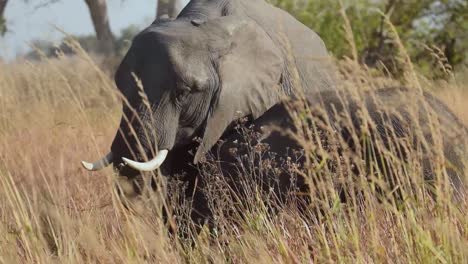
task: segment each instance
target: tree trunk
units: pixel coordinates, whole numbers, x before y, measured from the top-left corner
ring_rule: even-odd
[[[115,52],[115,44],[113,35],[110,27],[109,18],[107,13],[107,9],[106,0],[84,0],[88,6],[96,34],[99,44],[99,52],[105,55],[113,55]]]
[[[0,0],[0,36],[6,33],[6,22],[4,18],[4,11],[5,11],[8,0]]]
[[[182,2],[181,0],[158,0],[157,11],[157,18],[158,18],[164,15],[168,15],[171,18],[176,18],[178,14],[179,14],[183,7]]]
[[[8,0],[0,0],[0,17],[4,18],[3,17],[4,13]]]

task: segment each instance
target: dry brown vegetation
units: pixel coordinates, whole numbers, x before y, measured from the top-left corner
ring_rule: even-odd
[[[291,263],[327,262],[366,263],[468,263],[468,257],[468,196],[454,203],[448,194],[441,193],[438,199],[407,199],[399,209],[393,203],[377,201],[373,188],[364,189],[365,200],[358,207],[334,202],[321,221],[308,221],[293,208],[288,208],[275,215],[268,214],[263,200],[254,194],[243,203],[248,205],[242,218],[233,214],[231,219],[221,217],[217,220],[223,228],[215,238],[210,238],[207,230],[203,230],[193,247],[189,241],[176,239],[167,232],[159,214],[134,215],[123,208],[114,192],[115,176],[111,169],[91,174],[79,167],[81,158],[97,158],[107,151],[118,125],[121,107],[111,78],[100,71],[85,53],[75,57],[47,60],[40,63],[18,62],[0,67],[0,263],[131,263],[154,262],[174,263],[178,262]],[[438,94],[463,121],[468,125],[468,90],[466,74],[454,75],[447,81],[429,81],[415,75],[412,69],[408,69],[407,84],[411,87],[420,87]],[[351,62],[342,62],[341,71],[345,73],[347,89],[364,89],[398,81],[378,79],[365,69],[359,69]],[[215,205],[215,211],[235,205],[226,201]],[[328,194],[330,189],[325,180],[322,187]],[[326,197],[327,205],[334,197]],[[346,175],[330,175],[339,178]]]

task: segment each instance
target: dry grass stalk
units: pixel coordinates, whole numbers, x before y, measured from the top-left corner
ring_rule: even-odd
[[[341,160],[334,147],[344,143],[330,135],[336,145],[310,144],[317,139],[312,130],[300,129],[297,138],[302,140],[308,156],[305,170],[294,173],[302,173],[314,183],[312,203],[306,217],[293,207],[289,207],[274,215],[268,212],[268,202],[247,174],[242,182],[249,195],[232,199],[223,179],[214,177],[210,192],[210,202],[219,226],[216,238],[210,238],[207,230],[203,230],[193,248],[189,240],[179,240],[169,234],[159,213],[164,199],[151,199],[147,201],[152,209],[138,216],[124,209],[113,187],[117,179],[110,169],[91,175],[80,168],[78,159],[92,154],[97,157],[106,151],[118,126],[120,111],[119,97],[110,78],[97,67],[91,58],[77,47],[78,55],[72,58],[48,59],[39,63],[20,62],[0,67],[0,263],[121,263],[138,262],[179,263],[188,262],[279,263],[320,262],[402,263],[415,262],[468,263],[468,257],[468,199],[453,203],[447,190],[447,184],[443,169],[445,165],[439,164],[440,146],[434,143],[432,154],[435,168],[439,169],[441,177],[436,184],[439,198],[435,200],[428,198],[421,189],[405,190],[414,193],[416,198],[404,200],[403,204],[391,198],[383,202],[377,200],[376,188],[386,186],[378,176],[385,173],[377,170],[371,180],[364,175],[354,178],[348,177],[352,168],[351,160],[359,166],[364,166],[357,157],[345,152],[345,157],[333,173],[316,154],[329,153],[328,158]],[[468,125],[468,108],[464,102],[468,99],[466,83],[454,81],[442,83],[424,81],[424,89],[436,88],[459,117]],[[385,81],[374,79],[365,68],[357,70],[354,63],[341,62],[344,85],[357,99],[366,90],[371,90]],[[394,178],[404,184],[418,184],[418,151],[411,152],[414,163],[403,164],[392,157],[399,150],[396,145],[390,147],[387,157],[399,173]],[[351,191],[349,204],[340,204],[335,187],[338,183],[352,190],[361,189],[361,194]],[[176,206],[177,196],[166,202],[173,206],[175,215],[187,218],[189,205]],[[404,62],[408,64],[408,81],[421,89],[421,84],[403,51]],[[440,124],[430,122],[435,138],[439,135]],[[177,184],[168,184],[168,192],[177,193],[180,188]],[[370,144],[382,144],[368,141],[363,135],[355,134],[355,139]],[[304,129],[304,119],[298,118],[296,126]],[[229,210],[238,207],[240,198],[243,202],[241,211]],[[315,212],[327,209],[319,220]],[[344,117],[338,121],[346,126],[349,121]],[[214,168],[206,168],[206,175],[216,175],[210,173]],[[370,119],[364,111],[362,118]],[[307,114],[314,109],[304,109]]]

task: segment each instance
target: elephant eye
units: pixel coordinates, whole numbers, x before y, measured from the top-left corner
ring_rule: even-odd
[[[180,103],[184,101],[191,92],[191,88],[186,85],[181,85],[181,86],[177,88],[175,94],[176,100]]]

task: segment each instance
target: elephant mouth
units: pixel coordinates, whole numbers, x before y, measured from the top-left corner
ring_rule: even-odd
[[[150,160],[141,162],[132,160],[128,158],[122,157],[123,163],[115,167],[120,171],[125,166],[127,166],[138,171],[145,172],[150,172],[159,169],[166,159],[169,152],[170,151],[166,149],[158,151],[157,155]],[[112,152],[110,152],[99,160],[91,163],[90,162],[82,161],[82,166],[89,171],[99,171],[112,164],[117,160]]]

